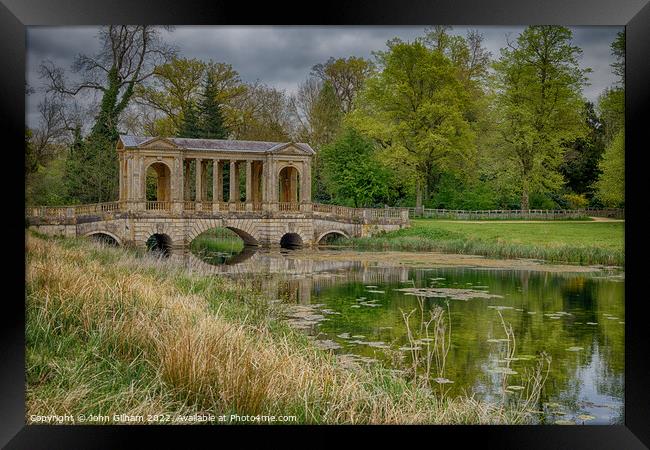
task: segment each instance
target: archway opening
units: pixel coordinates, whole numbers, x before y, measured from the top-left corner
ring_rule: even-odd
[[[172,240],[168,235],[164,234],[152,234],[146,242],[147,250],[156,254],[164,257],[168,257],[171,253],[172,247]]]
[[[280,247],[287,249],[296,249],[301,248],[303,243],[302,239],[299,234],[295,233],[288,233],[283,235],[280,241]]]
[[[150,202],[169,202],[171,199],[171,172],[168,166],[160,161],[152,164],[147,168],[146,175],[146,200]]]
[[[98,233],[94,233],[87,236],[90,240],[104,246],[108,246],[115,247],[119,245],[118,241],[112,236],[108,234],[99,232]]]
[[[215,265],[228,264],[236,264],[249,258],[255,253],[258,243],[251,235],[239,229],[228,227],[218,227],[204,231],[191,241],[190,246],[190,251],[196,256],[207,263]]]
[[[287,166],[280,171],[278,179],[279,179],[279,202],[284,204],[297,205],[299,200],[300,175],[296,167]]]
[[[333,245],[331,246],[340,245],[345,245],[349,243],[349,237],[344,233],[340,231],[330,231],[321,236],[318,242],[318,245]]]

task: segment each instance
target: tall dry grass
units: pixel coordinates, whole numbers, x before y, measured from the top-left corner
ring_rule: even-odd
[[[254,415],[296,415],[300,423],[518,423],[528,420],[526,413],[507,409],[504,405],[487,404],[469,397],[440,400],[433,392],[402,379],[381,368],[350,370],[339,366],[331,355],[314,347],[287,327],[278,326],[273,320],[251,320],[254,303],[247,298],[260,295],[248,287],[225,279],[199,277],[168,261],[138,256],[133,251],[77,241],[45,239],[31,235],[27,239],[27,418],[32,414],[191,414],[198,413]],[[223,311],[240,311],[239,315]]]

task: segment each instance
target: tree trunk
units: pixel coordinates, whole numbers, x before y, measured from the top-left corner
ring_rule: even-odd
[[[419,180],[416,183],[416,209],[419,211],[423,210],[422,209],[422,182],[423,181]]]
[[[520,209],[523,210],[528,210],[529,208],[529,181],[527,175],[524,175],[522,186],[521,202]]]

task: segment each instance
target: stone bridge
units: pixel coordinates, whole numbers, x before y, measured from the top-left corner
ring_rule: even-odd
[[[409,225],[408,210],[395,208],[373,209],[349,208],[327,205],[309,204],[305,211],[246,211],[198,212],[194,210],[176,214],[169,211],[127,211],[117,202],[107,203],[72,207],[28,208],[27,218],[30,229],[49,235],[74,237],[78,236],[101,237],[113,241],[117,244],[144,248],[153,241],[173,254],[185,254],[191,242],[203,232],[216,228],[228,228],[241,237],[245,244],[250,246],[279,247],[311,246],[322,242],[326,236],[334,234],[350,238],[371,236],[378,233],[396,230]]]
[[[300,245],[313,245],[322,241],[325,236],[333,234],[349,237],[364,237],[409,226],[408,208],[351,208],[311,203],[311,164],[314,151],[307,143],[251,141],[122,135],[117,144],[119,175],[119,199],[114,202],[64,207],[28,207],[26,216],[30,227],[45,234],[69,236],[101,236],[122,245],[144,247],[154,242],[156,248],[163,248],[174,253],[184,253],[193,239],[206,230],[221,227],[228,228],[240,236],[247,245],[294,247]]]

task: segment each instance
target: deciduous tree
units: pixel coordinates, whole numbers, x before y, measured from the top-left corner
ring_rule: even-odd
[[[568,28],[559,26],[529,26],[521,33],[515,42],[509,42],[508,47],[501,50],[501,58],[494,64],[497,95],[496,107],[500,114],[499,123],[503,156],[515,160],[519,166],[518,180],[521,193],[521,209],[529,209],[529,195],[533,189],[540,192],[558,190],[562,184],[562,178],[557,170],[563,156],[563,144],[585,135],[585,128],[582,116],[582,89],[586,82],[587,69],[581,69],[578,62],[582,50],[571,43],[572,33]]]

